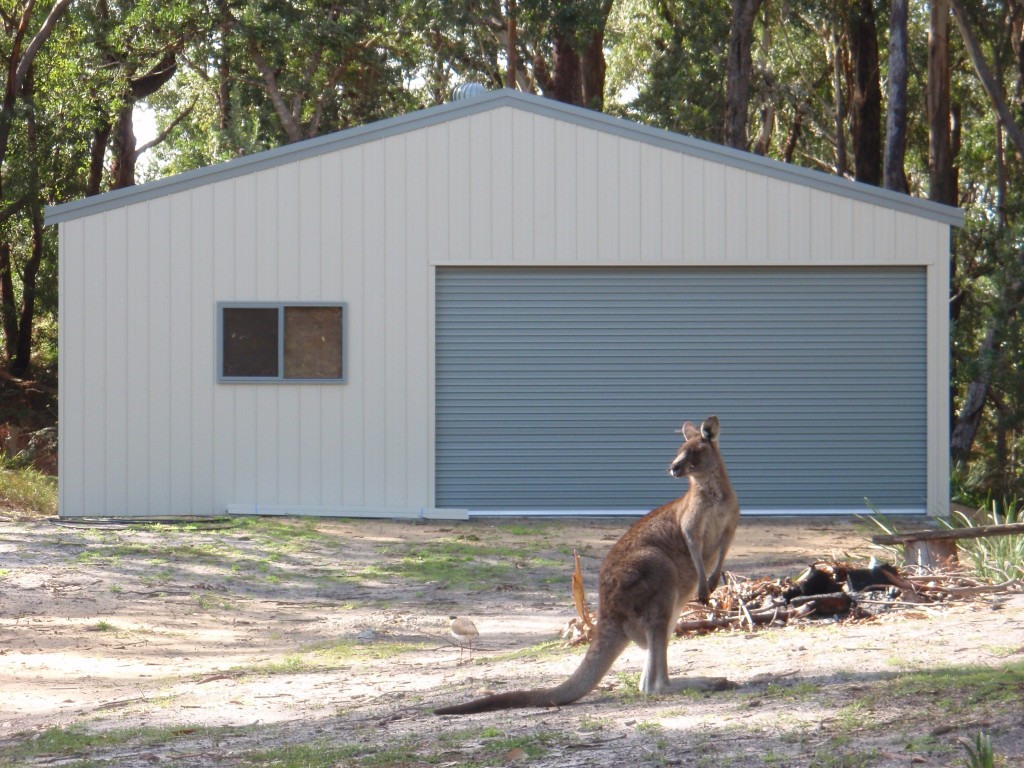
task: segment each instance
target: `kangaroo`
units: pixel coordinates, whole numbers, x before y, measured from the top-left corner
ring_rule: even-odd
[[[560,706],[576,701],[594,689],[632,640],[648,652],[640,680],[640,691],[646,695],[668,693],[686,689],[721,690],[734,685],[725,678],[688,678],[671,681],[668,674],[667,647],[680,609],[696,595],[705,604],[721,578],[723,562],[739,521],[740,509],[719,450],[719,419],[710,415],[699,429],[688,421],[682,426],[683,444],[668,470],[673,477],[688,477],[691,485],[686,495],[648,513],[629,528],[610,551],[601,568],[599,578],[599,607],[596,635],[579,667],[565,682],[550,688],[510,691],[434,710],[436,715],[460,715],[515,708]]]

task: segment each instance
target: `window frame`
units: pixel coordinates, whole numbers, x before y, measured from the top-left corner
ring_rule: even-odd
[[[346,384],[348,380],[348,302],[314,301],[221,301],[216,304],[216,379],[218,383],[237,384]],[[324,308],[341,309],[341,378],[285,378],[285,315],[288,308]],[[224,376],[224,322],[225,310],[231,309],[275,309],[277,313],[277,357],[278,371],[276,376]]]

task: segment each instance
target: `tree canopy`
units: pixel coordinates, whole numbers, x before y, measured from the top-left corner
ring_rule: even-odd
[[[909,2],[905,0],[696,0],[458,0],[253,0],[0,0],[0,290],[4,367],[16,380],[55,375],[56,234],[43,226],[44,207],[441,103],[462,81],[514,87],[804,166],[964,207],[968,222],[951,247],[952,445],[958,493],[972,500],[1024,496],[1024,373],[1021,369],[1024,323],[1019,308],[1024,297],[1024,7],[1019,3]],[[158,134],[142,147],[134,132],[140,108],[156,115]]]

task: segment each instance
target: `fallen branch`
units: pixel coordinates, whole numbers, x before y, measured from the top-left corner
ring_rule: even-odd
[[[691,620],[681,619],[676,623],[675,634],[680,636],[688,632],[707,632],[725,628],[737,628],[748,622],[751,627],[768,625],[778,621],[785,622],[806,617],[813,613],[815,609],[814,601],[809,601],[798,607],[786,608],[781,606],[752,612],[747,611],[743,612],[738,611],[723,615],[717,615]]]

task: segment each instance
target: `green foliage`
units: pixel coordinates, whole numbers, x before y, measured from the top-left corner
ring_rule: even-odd
[[[29,467],[23,467],[18,469],[0,468],[0,505],[9,509],[18,517],[51,516],[58,512],[57,478],[51,476]]]
[[[71,4],[41,46],[24,87],[0,104],[0,213],[0,244],[10,246],[11,292],[0,299],[15,327],[0,325],[0,333],[33,339],[33,374],[51,382],[56,370],[57,245],[54,228],[39,228],[43,207],[110,188],[114,164],[132,156],[114,128],[142,106],[155,116],[162,140],[144,155],[137,180],[156,178],[442,102],[459,81],[505,86],[507,3],[501,2],[269,0],[241,3],[183,0],[119,0]],[[968,223],[955,239],[952,286],[952,391],[956,411],[975,382],[988,386],[973,451],[955,469],[959,496],[974,504],[992,498],[1024,498],[1024,369],[1019,363],[1024,346],[1023,171],[967,58],[955,24],[951,24],[951,98],[955,108],[958,190]],[[547,91],[557,54],[584,56],[594,41],[606,64],[605,111],[716,142],[721,138],[732,3],[727,0],[584,0],[572,3],[520,0],[517,4],[519,82],[538,93]],[[749,147],[777,159],[833,173],[853,170],[840,157],[854,134],[849,4],[799,0],[761,5],[754,25],[748,123]],[[913,194],[925,195],[929,186],[929,139],[926,107],[929,5],[912,3],[909,22],[910,62],[907,174]],[[1014,104],[1024,74],[1013,29],[1000,5],[979,4],[968,17],[1006,97]],[[0,36],[1,71],[11,72],[56,1],[31,4],[2,0],[4,34]],[[875,2],[881,81],[887,77],[888,7]],[[8,357],[16,338],[0,347]]]
[[[961,739],[961,743],[968,754],[968,758],[966,762],[967,768],[996,768],[997,765],[996,756],[993,750],[990,737],[981,730],[976,737],[973,743]]]
[[[1024,579],[1024,535],[1009,535],[960,540],[958,544],[961,561],[969,561],[976,576],[995,582],[1002,582],[1015,579]],[[970,528],[979,524],[988,525],[1010,524],[1024,522],[1024,506],[1017,499],[1000,507],[991,502],[983,515],[972,517],[959,511],[953,513],[951,521],[942,521],[951,528]]]
[[[608,58],[608,78],[606,84],[606,99],[609,111],[667,129],[714,141],[720,140],[724,115],[724,61],[729,32],[730,3],[723,0],[703,0],[699,3],[659,2],[652,0],[632,0],[615,4],[609,23],[607,37],[611,47]]]

